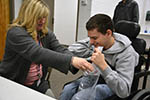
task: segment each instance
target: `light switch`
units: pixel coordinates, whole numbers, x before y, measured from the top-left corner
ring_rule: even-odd
[[[81,0],[81,5],[86,6],[88,2],[87,0]]]

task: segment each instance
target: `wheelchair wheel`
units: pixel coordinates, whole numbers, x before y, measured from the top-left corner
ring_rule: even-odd
[[[140,91],[131,99],[134,100],[150,100],[150,89],[145,89]]]

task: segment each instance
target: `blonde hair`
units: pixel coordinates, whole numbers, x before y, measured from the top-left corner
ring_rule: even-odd
[[[43,18],[43,17],[46,18],[46,22],[43,27],[42,32],[43,33],[42,36],[45,36],[47,34],[48,30],[47,26],[48,24],[49,9],[47,5],[41,0],[24,0],[20,9],[18,16],[13,22],[10,26],[10,28],[14,26],[16,26],[25,27],[30,35],[31,35],[34,40],[36,40],[37,36],[37,29],[36,31],[37,23],[38,19]]]

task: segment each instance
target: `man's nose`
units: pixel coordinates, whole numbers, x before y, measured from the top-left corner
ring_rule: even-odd
[[[94,40],[90,39],[90,44],[93,45],[94,45]]]

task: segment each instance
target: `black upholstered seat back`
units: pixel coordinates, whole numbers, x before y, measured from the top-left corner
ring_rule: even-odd
[[[126,35],[132,42],[132,45],[135,50],[140,54],[144,54],[145,48],[146,48],[146,44],[145,40],[138,38],[136,37],[139,35],[140,31],[140,25],[138,23],[122,20],[120,21],[117,23],[116,22],[115,28],[115,32]]]
[[[120,21],[117,23],[116,22],[115,29],[116,33],[117,32],[125,35],[131,39],[136,38],[140,32],[140,25],[137,23],[129,21],[122,20]]]

